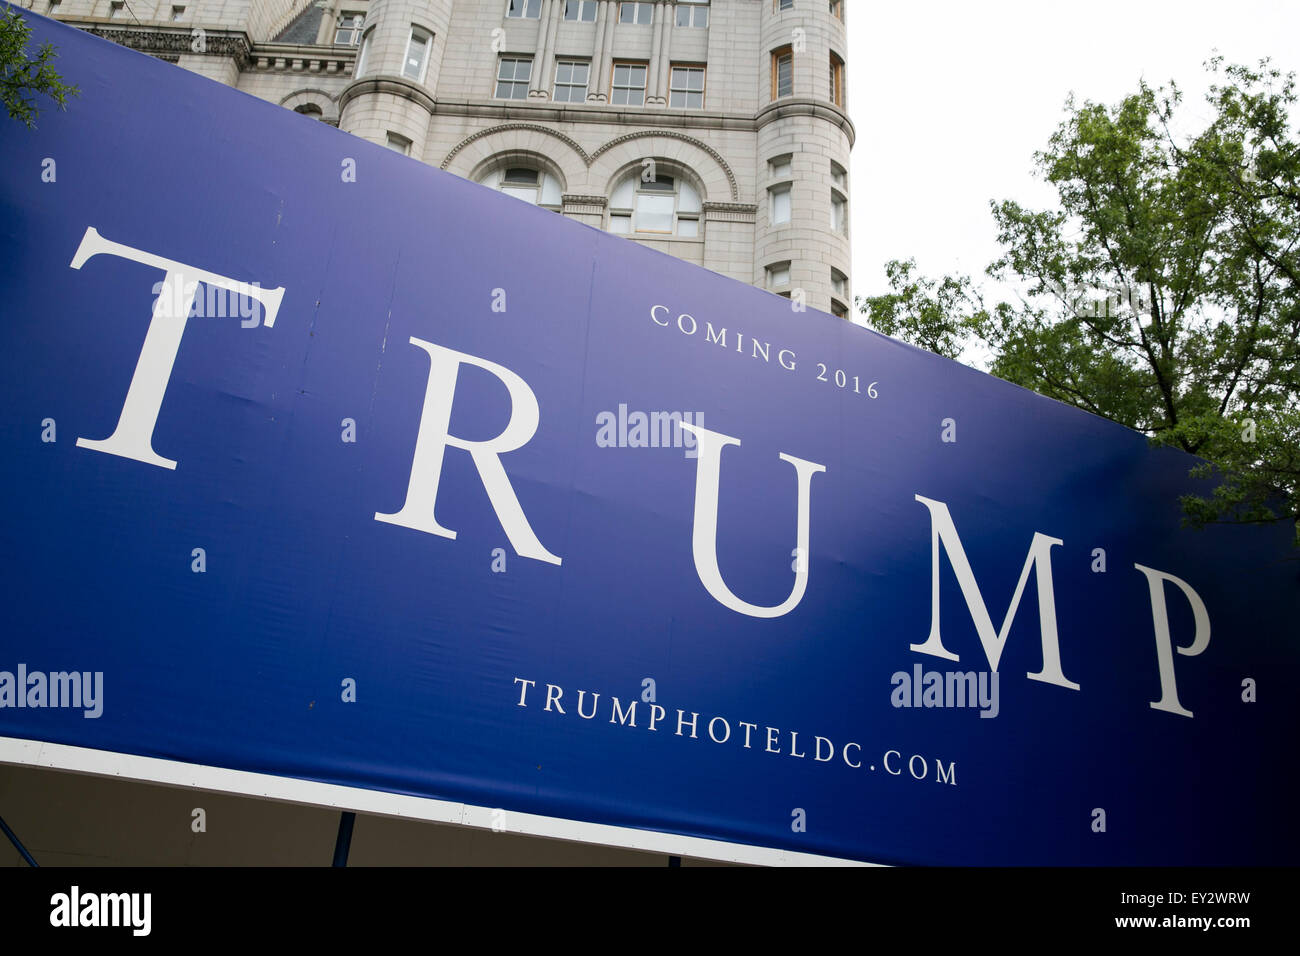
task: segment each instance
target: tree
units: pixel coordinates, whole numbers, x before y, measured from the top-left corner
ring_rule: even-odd
[[[1155,91],[1145,84],[1114,107],[1067,99],[1065,119],[1035,160],[1038,171],[1056,190],[1060,208],[1035,211],[1011,201],[990,203],[1004,253],[984,271],[988,278],[1027,289],[1019,301],[985,306],[980,289],[967,277],[919,278],[913,259],[888,263],[890,293],[857,300],[869,323],[880,331],[957,359],[975,347],[987,353],[990,373],[1143,432],[1155,443],[1175,446],[1203,459],[1191,474],[1217,480],[1212,492],[1181,499],[1186,523],[1290,521],[1300,545],[1300,150],[1288,113],[1296,100],[1294,74],[1283,75],[1264,60],[1254,69],[1213,60],[1206,65],[1214,80],[1206,97],[1214,116],[1195,136],[1179,137],[1181,94],[1175,85]]]
[[[65,83],[50,63],[57,55],[52,45],[48,42],[41,45],[34,58],[29,58],[27,48],[30,37],[30,28],[23,17],[12,9],[0,16],[0,96],[10,118],[21,120],[28,128],[34,128],[37,115],[36,95],[45,94],[52,98],[60,109],[66,109],[67,98],[78,94],[78,88]]]

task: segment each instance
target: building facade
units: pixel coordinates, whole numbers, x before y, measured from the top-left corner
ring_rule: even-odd
[[[845,103],[846,0],[227,0],[32,0],[36,11],[152,55],[458,175],[823,311],[846,317],[851,300],[848,169],[855,134]]]

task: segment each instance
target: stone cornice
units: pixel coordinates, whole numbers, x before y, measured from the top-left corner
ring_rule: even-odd
[[[716,202],[705,201],[702,205],[705,216],[708,221],[751,223],[756,222],[757,204]]]
[[[856,134],[855,127],[845,111],[839,107],[827,101],[811,98],[784,97],[771,103],[760,109],[754,118],[755,126],[760,129],[772,122],[788,118],[810,116],[838,125],[848,138],[850,147],[854,145]]]
[[[497,122],[609,124],[645,128],[755,131],[777,120],[800,116],[811,116],[838,126],[846,135],[851,147],[856,137],[855,127],[846,113],[840,108],[822,100],[786,98],[763,107],[755,114],[649,108],[631,108],[594,103],[557,105],[547,101],[536,102],[450,99],[438,99],[429,94],[426,89],[400,77],[382,76],[355,82],[344,91],[342,103],[372,89],[363,88],[362,83],[386,81],[404,84],[409,90],[408,94],[389,87],[384,92],[397,92],[419,102],[432,113],[493,120]]]
[[[240,70],[304,72],[344,75],[350,73],[359,51],[356,47],[330,45],[277,43],[273,42],[253,43],[243,31],[204,26],[200,24],[184,24],[151,22],[130,23],[117,18],[66,18],[62,22],[120,45],[175,63],[181,55],[202,55],[234,58]],[[202,30],[202,49],[196,49],[197,30]]]
[[[119,19],[92,18],[84,20],[63,20],[67,24],[122,46],[175,63],[181,55],[201,55],[233,58],[240,70],[246,69],[250,65],[252,46],[248,36],[242,31],[203,27],[195,25],[174,26],[128,24]]]
[[[271,43],[259,43],[252,48],[252,69],[259,72],[304,72],[328,74],[345,78],[351,73],[356,57],[356,49],[352,47]]]
[[[590,215],[603,214],[608,202],[607,198],[603,196],[596,196],[572,194],[563,194],[562,199],[562,209],[565,214],[585,214]]]
[[[436,99],[436,113],[499,120],[547,123],[589,123],[646,127],[754,130],[755,120],[752,114],[656,108],[630,108],[591,102],[559,105],[546,100],[533,102],[493,100]]]
[[[334,58],[351,62],[355,61],[358,50],[357,46],[282,43],[269,41],[255,44],[253,50],[254,54],[283,57],[312,58]]]
[[[419,105],[430,113],[437,111],[438,104],[423,87],[397,75],[376,75],[353,81],[340,92],[338,99],[340,114],[345,109],[348,103],[359,96],[370,94],[385,93],[401,97]]]

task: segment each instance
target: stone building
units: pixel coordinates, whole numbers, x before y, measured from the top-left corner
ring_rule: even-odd
[[[855,133],[845,108],[846,0],[257,0],[32,0],[36,11],[170,62],[454,173],[721,273],[806,302],[807,306],[846,317],[850,301],[849,157]]]

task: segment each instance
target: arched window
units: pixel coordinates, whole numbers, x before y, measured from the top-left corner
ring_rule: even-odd
[[[412,26],[408,39],[402,67],[402,76],[413,80],[418,83],[423,83],[425,79],[432,37],[429,33],[417,27]]]
[[[371,44],[376,28],[372,26],[364,32],[361,41],[360,48],[355,65],[354,73],[354,77],[361,77],[365,71]]]
[[[844,91],[844,61],[833,52],[829,56],[829,98],[836,105],[841,107],[845,106]]]
[[[534,205],[540,206],[559,212],[562,207],[562,185],[555,176],[531,166],[521,165],[504,165],[495,168],[479,179],[480,183]]]
[[[323,112],[321,108],[315,104],[311,103],[304,103],[294,108],[299,113],[318,120],[323,119]]]
[[[847,234],[848,224],[848,201],[838,190],[831,189],[831,224],[832,231],[838,234]]]
[[[685,177],[658,172],[647,180],[641,167],[637,167],[620,181],[613,191],[609,204],[609,232],[628,235],[672,235],[688,238],[699,238],[701,231],[702,202],[699,191]]]
[[[787,45],[772,51],[771,56],[772,64],[771,89],[772,99],[793,95],[793,46]]]

